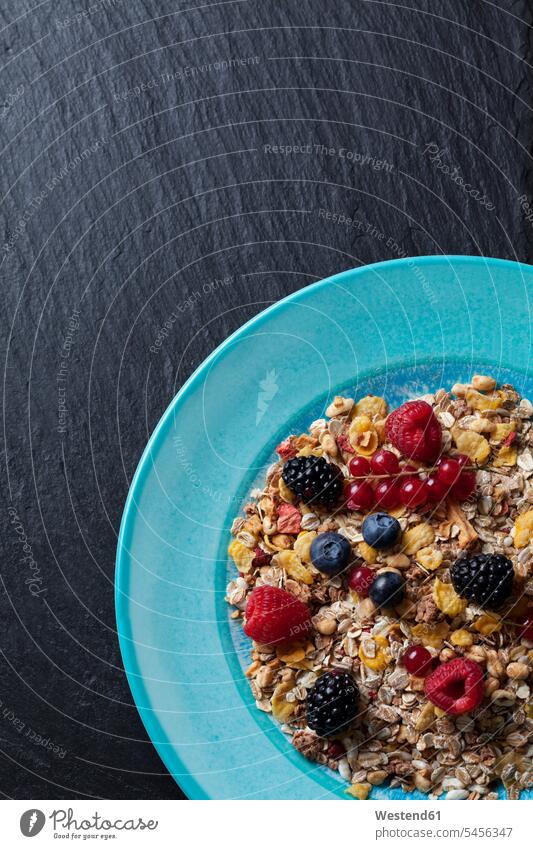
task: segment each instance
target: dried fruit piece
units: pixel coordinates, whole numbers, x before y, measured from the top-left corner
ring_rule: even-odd
[[[364,638],[361,642],[359,649],[359,657],[362,663],[369,668],[375,671],[381,671],[386,668],[390,661],[390,656],[388,650],[388,642],[386,638],[380,635],[372,637]]]
[[[283,550],[272,556],[271,565],[284,569],[289,577],[308,585],[313,584],[313,574],[301,563],[300,559],[294,550]]]
[[[424,568],[430,571],[433,571],[439,568],[442,564],[443,560],[443,556],[442,552],[431,547],[426,547],[418,550],[416,554],[416,561]]]
[[[514,528],[515,532],[514,537],[514,546],[517,548],[523,548],[530,544],[533,537],[533,509],[516,517]]]
[[[339,434],[336,439],[339,449],[343,452],[350,454],[354,454],[354,451],[346,434]]]
[[[299,510],[291,504],[287,503],[282,503],[278,510],[277,528],[280,533],[293,534],[299,533],[301,526],[301,514]]]
[[[305,532],[301,532],[298,536],[294,543],[294,551],[303,563],[311,564],[311,557],[310,553],[311,545],[317,535],[316,531],[309,531]]]
[[[283,461],[286,461],[291,458],[295,457],[298,449],[295,445],[295,436],[289,436],[278,445],[275,450]]]
[[[466,599],[462,599],[456,592],[452,585],[441,582],[439,578],[436,578],[433,590],[433,599],[438,608],[444,613],[452,618],[454,618],[466,610],[467,603]]]
[[[459,451],[467,456],[474,462],[480,464],[484,463],[490,455],[490,445],[486,438],[476,432],[469,430],[464,430],[456,426],[451,431],[454,441]]]
[[[249,572],[252,566],[255,556],[254,550],[247,548],[243,543],[236,539],[234,539],[228,547],[228,553],[241,573],[245,573]]]
[[[435,534],[432,526],[428,523],[421,523],[407,529],[403,534],[401,542],[404,553],[408,555],[416,554],[421,549],[429,546],[434,542]]]

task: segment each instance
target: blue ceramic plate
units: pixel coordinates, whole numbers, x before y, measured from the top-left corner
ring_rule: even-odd
[[[124,513],[118,546],[116,584],[117,625],[125,669],[138,710],[156,749],[177,782],[190,798],[233,799],[241,798],[310,799],[344,798],[345,785],[335,774],[300,757],[271,717],[257,710],[243,672],[249,662],[249,642],[230,618],[223,594],[231,571],[226,554],[231,522],[253,485],[273,458],[274,447],[285,434],[306,426],[322,414],[335,393],[380,394],[394,406],[411,396],[468,378],[477,371],[488,371],[499,380],[512,381],[522,393],[533,395],[529,366],[532,342],[529,294],[532,290],[533,270],[527,266],[500,260],[451,256],[390,261],[345,272],[304,289],[266,310],[228,339],[201,366],[178,393],[150,439],[133,480]],[[373,796],[401,798],[403,793],[377,787]]]

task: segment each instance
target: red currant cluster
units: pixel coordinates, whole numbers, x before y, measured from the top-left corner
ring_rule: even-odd
[[[347,509],[362,512],[376,508],[384,510],[391,510],[401,505],[411,508],[421,507],[429,503],[439,503],[449,496],[459,501],[465,501],[474,491],[476,483],[475,472],[467,468],[469,458],[461,454],[441,457],[431,469],[420,469],[408,464],[401,464],[395,453],[382,448],[372,456],[370,461],[364,457],[356,456],[349,462],[349,473],[355,480],[345,482],[344,496]]]

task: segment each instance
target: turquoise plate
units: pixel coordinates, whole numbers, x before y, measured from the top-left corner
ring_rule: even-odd
[[[116,579],[117,625],[123,660],[133,696],[150,738],[171,774],[191,799],[313,799],[344,798],[345,783],[333,773],[302,758],[270,717],[257,709],[243,673],[249,660],[249,642],[231,619],[224,599],[225,587],[232,572],[226,557],[230,525],[256,479],[261,478],[281,437],[319,417],[336,393],[385,395],[393,406],[413,395],[469,378],[475,371],[488,371],[501,381],[510,380],[525,394],[533,395],[529,366],[532,340],[529,297],[533,280],[532,267],[497,259],[445,256],[390,261],[347,271],[306,288],[267,309],[226,340],[189,379],[171,403],[147,445],[130,488],[119,536]],[[401,791],[375,788],[373,798],[403,798]]]

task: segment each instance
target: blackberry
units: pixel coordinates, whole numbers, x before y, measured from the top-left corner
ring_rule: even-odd
[[[329,463],[323,458],[313,455],[305,457],[295,457],[287,461],[283,466],[282,475],[283,480],[289,489],[300,499],[310,504],[314,502],[330,507],[334,506],[340,499],[343,489],[343,477],[337,466]]]
[[[307,698],[307,725],[320,736],[325,737],[336,733],[351,722],[356,717],[358,706],[358,690],[354,680],[350,673],[335,669],[321,675],[309,692]]]
[[[500,607],[511,594],[514,574],[512,562],[506,557],[500,554],[462,555],[450,569],[451,581],[456,592],[462,597],[475,602],[481,606],[493,609]]]

